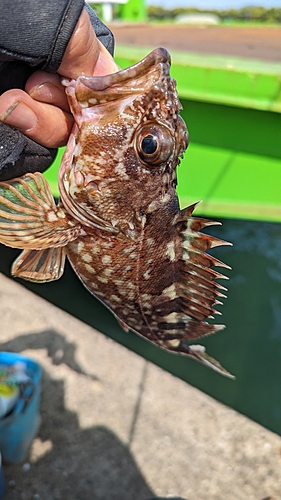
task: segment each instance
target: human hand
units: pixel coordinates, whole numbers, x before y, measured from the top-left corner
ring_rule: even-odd
[[[118,66],[96,36],[87,13],[84,8],[66,49],[62,62],[55,75],[42,71],[37,71],[30,76],[25,85],[25,91],[18,89],[7,90],[0,97],[0,121],[17,129],[31,139],[48,148],[56,148],[66,144],[73,124],[73,118],[69,109],[64,89],[60,82],[60,75],[69,78],[77,78],[80,74],[91,75],[104,75],[118,71]]]

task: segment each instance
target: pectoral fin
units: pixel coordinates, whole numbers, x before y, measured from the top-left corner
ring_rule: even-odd
[[[57,280],[61,277],[64,271],[65,259],[66,254],[65,247],[57,247],[55,248],[51,248],[40,250],[24,250],[15,261],[12,266],[12,275],[33,282],[42,283]]]
[[[14,179],[7,182],[0,182],[0,242],[8,246],[15,248],[44,249],[50,247],[57,247],[67,245],[67,243],[77,238],[81,230],[79,223],[69,218],[61,208],[56,206],[48,184],[44,177],[40,172],[33,174],[28,174],[21,178]]]

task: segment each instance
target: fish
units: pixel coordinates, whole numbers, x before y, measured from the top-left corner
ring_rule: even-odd
[[[0,243],[11,247],[23,249],[10,270],[13,276],[39,283],[60,279],[64,271],[66,257],[86,289],[103,303],[115,316],[125,331],[133,331],[166,350],[186,355],[227,376],[233,376],[207,353],[203,346],[187,342],[223,329],[224,325],[208,323],[207,319],[219,312],[214,309],[226,289],[215,280],[227,277],[212,268],[218,266],[231,269],[210,254],[209,249],[229,243],[202,232],[205,227],[220,223],[193,216],[196,203],[184,209],[180,208],[177,192],[177,168],[188,145],[188,133],[186,125],[180,114],[181,107],[174,80],[170,75],[171,58],[167,49],[157,48],[139,62],[127,68],[105,76],[80,76],[75,80],[66,79],[62,81],[75,122],[59,169],[58,180],[60,199],[56,204],[45,177],[40,173],[29,173],[19,178],[0,182]]]

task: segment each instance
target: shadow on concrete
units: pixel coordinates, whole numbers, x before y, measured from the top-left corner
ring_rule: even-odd
[[[50,500],[145,500],[153,498],[154,494],[145,481],[132,455],[128,449],[110,429],[103,426],[97,426],[85,429],[80,429],[77,414],[66,409],[64,405],[64,381],[51,379],[48,374],[44,373],[42,386],[41,407],[41,425],[38,436],[43,447],[49,444],[45,453],[30,465],[9,465],[4,468],[7,486],[6,500],[27,500],[31,499]],[[46,349],[54,364],[64,363],[78,373],[84,373],[75,360],[75,345],[66,342],[65,338],[53,330],[20,336],[11,341],[0,345],[1,351],[19,352],[29,349]]]
[[[1,351],[16,352],[22,352],[23,350],[32,349],[36,350],[41,349],[46,349],[49,357],[54,365],[65,364],[74,371],[79,374],[85,375],[93,380],[98,380],[98,377],[85,373],[75,358],[76,343],[67,342],[64,336],[52,329],[51,329],[36,333],[25,334],[5,343],[1,343],[0,346]]]

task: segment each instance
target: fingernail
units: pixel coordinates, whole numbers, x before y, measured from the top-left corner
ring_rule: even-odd
[[[0,116],[0,121],[4,122],[4,123],[15,127],[24,133],[28,132],[35,128],[37,124],[37,117],[33,111],[25,104],[23,102],[17,101],[10,106],[7,111]]]
[[[51,102],[56,102],[61,100],[61,97],[62,89],[50,82],[44,82],[38,86],[34,87],[29,94],[31,97],[39,101],[48,102],[53,103]]]

